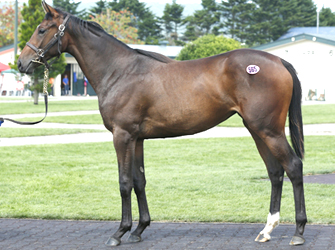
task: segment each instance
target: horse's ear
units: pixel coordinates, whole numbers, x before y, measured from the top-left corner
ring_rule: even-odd
[[[58,12],[52,7],[49,5],[43,0],[42,1],[42,5],[43,9],[46,14],[48,13],[52,16],[55,17],[59,16]]]

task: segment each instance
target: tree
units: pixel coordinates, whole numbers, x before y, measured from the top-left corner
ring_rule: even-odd
[[[44,12],[42,8],[40,0],[29,0],[28,5],[24,4],[22,11],[22,15],[24,22],[22,22],[19,28],[20,32],[19,41],[20,39],[19,48],[22,50],[26,46],[26,42],[28,42],[33,34],[36,28],[43,20],[44,16]],[[38,67],[40,68],[35,69],[32,76],[33,80],[33,85],[32,89],[34,90],[34,104],[38,104],[38,96],[39,92],[43,89],[43,84],[38,81],[44,79],[44,71],[43,67]],[[63,55],[53,63],[50,72],[50,77],[55,77],[60,74],[62,74],[65,70],[66,64],[64,55]],[[10,66],[17,69],[17,57],[13,65]]]
[[[91,20],[100,24],[106,31],[108,33],[112,35],[121,41],[125,43],[138,44],[145,44],[138,39],[137,29],[131,26],[133,16],[131,12],[127,10],[122,10],[119,12],[114,11],[110,9],[107,9],[106,14],[101,13],[96,15],[96,17],[91,16]]]
[[[286,31],[290,29],[284,25],[280,8],[281,8],[280,0],[254,0],[255,4],[257,5],[257,9],[253,12],[252,17],[251,24],[248,30],[250,36],[247,42],[250,46],[253,45],[266,43],[271,42],[275,40],[279,37]],[[287,15],[285,19],[289,20]],[[287,0],[281,0],[284,2]]]
[[[316,19],[317,15],[316,13],[317,9],[315,3],[312,1],[314,0],[297,0],[298,11],[297,12],[297,17],[295,21],[291,27],[301,27],[316,26]],[[289,0],[285,0],[287,1]]]
[[[249,28],[247,30],[249,36],[246,42],[251,46],[271,42],[277,39],[289,29],[293,27],[297,27],[316,26],[316,7],[312,0],[253,0],[257,7],[251,16],[251,20]]]
[[[90,9],[90,15],[94,16],[94,17],[99,14],[104,13],[106,13],[107,6],[107,2],[103,0],[99,0],[99,1],[95,3],[97,5],[93,7]]]
[[[69,0],[53,0],[53,7],[57,7],[60,8],[65,11],[71,14],[79,17],[85,19],[86,15],[86,10],[84,9],[80,11],[77,10],[78,6],[82,3],[80,2],[75,3],[74,0],[67,1]]]
[[[221,8],[223,19],[224,34],[231,36],[231,38],[236,39],[243,43],[246,42],[248,34],[248,28],[252,19],[252,13],[256,8],[255,4],[251,3],[247,0],[229,0],[226,2],[222,2]]]
[[[335,26],[335,11],[333,14],[330,8],[325,8],[323,7],[320,12],[319,15],[319,25],[322,26]]]
[[[217,10],[219,10],[218,6],[214,0],[202,0],[202,4],[203,8],[202,10],[196,10],[192,16],[188,16],[184,21],[183,24],[186,24],[186,31],[184,34],[184,39],[189,41],[193,38],[192,31],[194,31],[200,35],[208,34],[212,34],[219,35],[219,29],[221,28],[220,19],[221,13]]]
[[[189,60],[207,57],[210,56],[222,53],[236,49],[241,48],[241,46],[239,42],[233,39],[222,36],[215,36],[214,34],[210,34],[204,36],[197,39],[193,42],[188,43],[180,52],[176,60]]]
[[[0,11],[0,47],[12,44],[14,43],[14,31],[15,15],[15,11],[14,7],[13,2],[9,2],[8,5],[6,2],[1,6]],[[18,13],[18,25],[21,23],[22,19],[21,11],[19,10],[22,8],[19,8]]]
[[[160,23],[158,19],[149,9],[143,2],[139,2],[139,0],[114,0],[113,2],[109,2],[109,6],[115,11],[119,12],[121,10],[128,10],[136,17],[133,21],[132,26],[138,29],[138,33],[139,39],[147,44],[158,44],[159,40],[162,36],[161,35],[161,30]]]
[[[220,27],[219,23],[221,14],[218,10],[218,6],[215,1],[216,0],[202,0],[202,3],[203,9],[198,12],[200,19],[198,22],[200,21],[200,26],[205,32],[205,34],[209,34],[212,33],[216,35],[218,35],[218,31]]]
[[[182,22],[182,14],[184,10],[183,6],[176,3],[176,0],[173,0],[173,4],[166,4],[163,13],[162,19],[165,26],[166,34],[167,39],[169,39],[169,34],[173,35],[173,38],[175,42],[177,41],[178,37],[178,28]],[[172,31],[175,34],[171,34]]]
[[[188,16],[184,19],[182,24],[187,24],[186,26],[186,30],[183,35],[184,35],[183,40],[188,41],[193,41],[197,39],[199,37],[203,35],[203,33],[197,23],[196,19],[194,15],[189,15],[191,16]]]

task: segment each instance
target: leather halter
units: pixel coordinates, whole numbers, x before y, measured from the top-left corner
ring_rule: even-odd
[[[64,20],[62,24],[59,25],[57,33],[55,33],[53,37],[45,47],[41,49],[39,48],[38,48],[29,42],[26,43],[26,45],[36,52],[37,56],[38,57],[34,59],[30,62],[33,62],[43,64],[44,64],[49,70],[50,66],[47,62],[47,61],[44,57],[47,52],[57,43],[58,43],[58,51],[60,56],[61,54],[61,48],[62,44],[61,39],[64,35],[64,31],[66,27],[66,25],[70,17],[69,13]]]

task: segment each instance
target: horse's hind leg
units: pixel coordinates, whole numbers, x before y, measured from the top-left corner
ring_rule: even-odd
[[[305,208],[304,191],[303,184],[302,162],[294,152],[287,141],[286,137],[284,132],[277,132],[269,130],[258,130],[253,128],[253,133],[257,134],[260,139],[264,142],[269,150],[280,166],[282,166],[284,170],[287,174],[291,181],[293,186],[295,204],[296,220],[296,231],[290,243],[292,245],[299,245],[304,243],[305,241],[303,237],[304,230],[307,219]],[[282,181],[278,181],[273,177],[272,183],[272,187],[277,185],[277,190],[279,190],[278,187]],[[271,167],[269,171],[276,168]],[[277,174],[273,175],[278,178]],[[250,125],[249,128],[250,131]]]
[[[137,198],[140,218],[139,219],[139,223],[135,231],[131,233],[128,239],[129,242],[138,242],[142,240],[141,235],[145,228],[150,225],[150,216],[148,208],[145,190],[146,182],[144,170],[143,147],[143,140],[138,140],[136,144],[135,155],[135,161],[133,169],[133,176],[134,188]]]
[[[256,134],[245,124],[252,136],[256,144],[258,150],[267,168],[268,174],[271,181],[271,187],[272,185],[271,194],[270,210],[269,212],[266,225],[262,231],[259,234],[255,240],[261,242],[265,242],[271,239],[270,235],[274,228],[279,225],[279,221],[281,198],[283,182],[284,169],[275,158],[265,143],[261,139],[257,134]]]
[[[289,145],[287,141],[284,135],[279,138],[267,138],[266,142],[272,152],[283,167],[288,176],[291,181],[293,188],[295,204],[296,222],[296,231],[289,245],[299,245],[305,242],[303,235],[305,226],[307,222],[307,218],[305,208],[305,204],[303,182],[303,166],[302,162]]]

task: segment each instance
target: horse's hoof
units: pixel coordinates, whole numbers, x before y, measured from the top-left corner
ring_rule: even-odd
[[[116,246],[120,245],[121,241],[122,240],[112,237],[110,237],[105,244],[107,246]]]
[[[269,235],[267,236],[263,234],[260,233],[256,238],[255,241],[258,242],[266,242],[270,240],[271,238]],[[259,238],[262,237],[261,239]]]
[[[302,236],[293,236],[290,242],[290,245],[300,245],[304,244],[305,240]]]
[[[142,240],[141,236],[137,236],[137,235],[130,234],[127,240],[127,242],[134,243],[139,242],[143,241]]]

